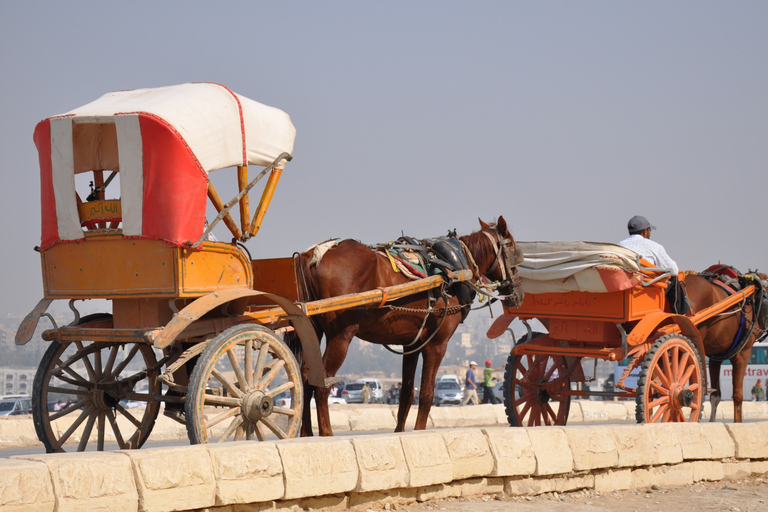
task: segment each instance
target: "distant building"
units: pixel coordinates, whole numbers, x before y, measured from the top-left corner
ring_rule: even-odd
[[[32,386],[36,370],[31,369],[0,368],[0,383],[2,383],[2,395],[32,395]]]
[[[461,347],[470,348],[472,347],[471,338],[471,334],[469,333],[462,333],[461,336],[461,340],[460,345]]]

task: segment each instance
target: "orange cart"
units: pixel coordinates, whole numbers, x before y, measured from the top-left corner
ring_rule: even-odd
[[[244,243],[258,233],[286,163],[292,159],[295,130],[287,113],[255,102],[218,84],[198,83],[167,87],[113,92],[68,113],[42,120],[34,132],[41,172],[42,234],[39,251],[42,261],[44,297],[22,323],[15,339],[20,346],[30,341],[40,320],[54,300],[68,300],[75,320],[43,331],[42,338],[50,343],[38,369],[33,386],[33,416],[37,435],[48,451],[85,450],[90,444],[101,450],[114,445],[121,449],[138,448],[147,440],[160,411],[186,424],[191,443],[245,439],[286,438],[298,435],[301,418],[303,377],[314,386],[326,386],[319,342],[308,316],[358,306],[379,307],[390,301],[471,277],[469,271],[430,277],[399,286],[308,303],[299,303],[293,258],[252,260]],[[208,177],[213,172],[233,175],[239,193],[226,203]],[[280,334],[291,329],[299,335],[308,371],[306,377]],[[80,315],[79,300],[104,299],[107,305],[102,313]],[[216,241],[210,231],[222,221],[233,235],[230,241]],[[248,194],[258,186],[262,195],[252,210]]]
[[[497,319],[488,333],[489,339],[502,335],[514,318],[522,319],[528,333],[517,341],[510,354],[506,368],[504,389],[506,412],[512,426],[564,425],[567,421],[572,397],[595,395],[635,398],[637,422],[667,422],[698,421],[707,389],[704,346],[696,325],[737,305],[756,292],[752,284],[719,303],[692,316],[677,315],[667,308],[665,293],[671,273],[650,265],[631,251],[617,245],[585,242],[517,242],[525,254],[525,261],[519,268],[526,299],[519,308],[505,309],[505,315]],[[616,392],[593,392],[583,389],[589,361],[620,361],[628,358],[630,362],[620,379],[615,384]],[[634,368],[640,368],[636,389],[626,386],[625,381]],[[547,334],[533,332],[528,321],[538,319],[546,328]]]

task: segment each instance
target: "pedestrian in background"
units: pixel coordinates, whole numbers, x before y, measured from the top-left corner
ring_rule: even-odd
[[[477,367],[477,363],[471,360],[469,369],[467,371],[465,379],[465,384],[464,397],[460,405],[467,405],[471,400],[473,405],[477,405],[479,403],[475,373]]]
[[[369,402],[370,392],[371,390],[367,381],[362,389],[363,404],[368,404]]]
[[[507,365],[503,365],[495,369],[491,369],[492,363],[489,359],[485,363],[483,380],[484,392],[482,403],[496,404],[501,402],[496,396],[493,390],[495,380],[493,373],[504,368]]]

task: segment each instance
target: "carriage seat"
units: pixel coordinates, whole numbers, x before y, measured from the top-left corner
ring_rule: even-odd
[[[586,242],[518,242],[517,246],[523,251],[525,259],[518,269],[524,291],[531,294],[579,291],[601,293],[624,290],[641,285],[650,278],[643,272],[649,265],[644,260],[640,260],[635,252],[618,245],[610,243]],[[659,276],[664,271],[659,268]]]

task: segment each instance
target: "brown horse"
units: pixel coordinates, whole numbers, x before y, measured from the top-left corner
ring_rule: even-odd
[[[431,305],[427,291],[394,301],[382,308],[356,308],[328,313],[312,317],[319,336],[325,333],[326,343],[323,359],[326,377],[334,377],[344,361],[351,341],[355,336],[372,343],[403,347],[402,384],[396,432],[403,431],[414,396],[415,371],[420,354],[423,362],[419,406],[415,429],[425,430],[433,398],[435,379],[449,340],[462,320],[462,306],[456,297],[445,293]],[[307,251],[297,256],[297,274],[299,278],[301,300],[309,301],[407,283],[409,279],[400,272],[395,272],[390,261],[367,246],[352,240],[343,240],[325,253],[319,264],[309,264],[314,251]],[[486,279],[497,282],[497,289],[505,296],[504,300],[513,307],[521,303],[523,294],[515,266],[522,258],[502,216],[495,224],[487,224],[480,220],[481,231],[460,237],[467,259],[473,266],[473,284],[483,287]],[[311,436],[310,398],[315,394],[319,432],[321,436],[332,436],[328,406],[329,389],[311,386],[305,382],[305,397],[302,419],[302,435]]]
[[[733,366],[732,380],[733,386],[734,422],[742,422],[743,381],[751,353],[751,347],[764,330],[756,321],[755,309],[762,301],[761,285],[756,295],[729,310],[702,323],[697,326],[702,337],[705,353],[709,359],[710,388],[714,390],[710,396],[711,408],[710,421],[714,421],[721,395],[720,380],[720,369],[723,359],[729,358]],[[694,314],[727,298],[730,294],[706,277],[701,275],[687,275],[683,283],[684,289],[690,304],[690,314]],[[739,349],[735,344],[740,333],[749,333],[747,340]],[[765,274],[755,275],[761,280],[765,280]],[[736,355],[728,355],[736,351]]]

